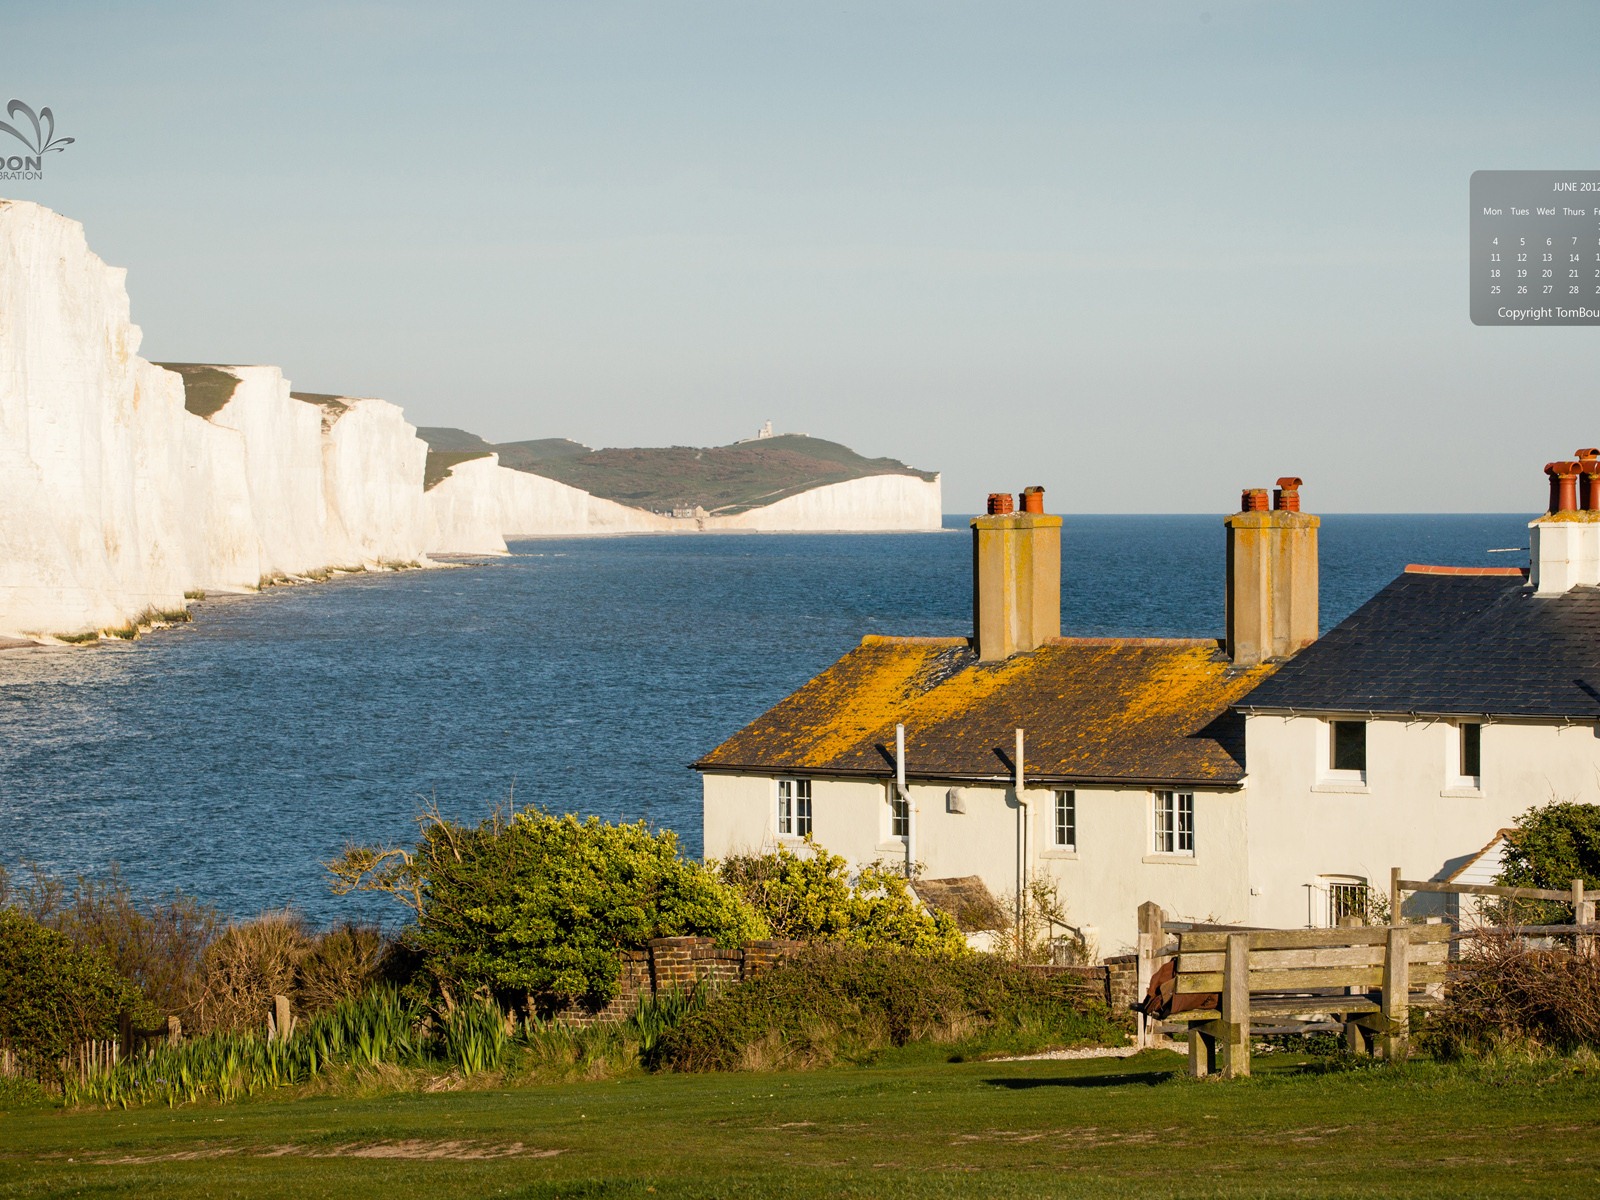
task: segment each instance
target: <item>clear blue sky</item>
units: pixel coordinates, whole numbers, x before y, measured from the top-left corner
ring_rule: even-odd
[[[497,439],[566,435],[593,445],[714,444],[750,434],[763,419],[945,472],[947,510],[972,511],[985,492],[1043,483],[1056,511],[1227,511],[1241,486],[1301,473],[1311,510],[1534,510],[1543,504],[1542,463],[1600,441],[1595,374],[1600,330],[1475,328],[1467,318],[1467,186],[1475,168],[1600,168],[1600,5],[1437,3],[935,3],[726,2],[90,4],[6,4],[0,92],[52,108],[72,147],[49,158],[46,180],[0,186],[83,221],[97,253],[124,267],[149,358],[279,363],[299,388],[389,397],[420,424],[458,424]]]

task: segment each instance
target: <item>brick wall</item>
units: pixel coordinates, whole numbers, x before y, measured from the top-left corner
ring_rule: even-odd
[[[618,992],[606,1006],[596,1009],[576,1003],[549,1013],[553,1017],[584,1024],[625,1019],[642,1000],[676,988],[686,990],[703,981],[715,984],[732,984],[750,978],[782,961],[803,944],[797,941],[771,939],[754,941],[733,949],[719,948],[710,937],[678,937],[652,940],[644,950],[622,952]]]
[[[686,990],[703,981],[715,984],[735,984],[773,967],[798,950],[804,943],[786,940],[758,940],[733,949],[720,948],[707,936],[653,939],[644,950],[622,952],[618,992],[604,1008],[593,1009],[576,1003],[546,1014],[580,1024],[624,1020],[642,1000],[676,988]],[[1127,1017],[1130,1004],[1137,1000],[1137,956],[1125,955],[1107,959],[1095,966],[1036,966],[1029,969],[1043,973],[1075,976],[1093,997],[1107,1004],[1113,1017]]]

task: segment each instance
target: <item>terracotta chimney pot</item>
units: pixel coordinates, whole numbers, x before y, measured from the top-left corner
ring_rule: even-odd
[[[1010,493],[992,493],[988,495],[987,506],[987,515],[1000,515],[1009,514],[1014,511],[1013,499]]]
[[[1580,467],[1578,462],[1569,460],[1547,463],[1544,470],[1551,482],[1550,513],[1577,511],[1578,506],[1577,479]]]
[[[1240,512],[1263,512],[1269,510],[1268,491],[1264,488],[1247,488],[1242,490]]]
[[[1044,514],[1044,488],[1040,486],[1032,486],[1024,489],[1020,496],[1021,506],[1021,511],[1030,514]]]
[[[1274,492],[1274,510],[1281,511],[1300,512],[1299,489],[1304,481],[1298,477],[1280,477],[1277,481],[1277,487]]]

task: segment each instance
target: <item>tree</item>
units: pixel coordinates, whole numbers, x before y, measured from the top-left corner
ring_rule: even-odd
[[[365,889],[388,892],[414,911],[415,924],[403,938],[449,1006],[457,995],[485,989],[504,999],[571,997],[602,1005],[617,992],[622,950],[642,948],[651,938],[706,935],[729,947],[767,934],[766,924],[740,896],[703,866],[683,860],[672,831],[652,832],[644,823],[616,825],[526,810],[508,816],[499,810],[475,828],[457,824],[430,810],[420,818],[421,838],[413,849],[352,847],[329,865],[336,894]]]

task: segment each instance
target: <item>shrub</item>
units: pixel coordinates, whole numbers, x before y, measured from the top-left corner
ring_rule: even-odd
[[[0,907],[0,1037],[37,1068],[50,1069],[56,1060],[87,1039],[107,1039],[118,1034],[118,1017],[124,1013],[149,1020],[146,1005],[137,988],[119,975],[101,951],[80,947],[64,935],[13,909]]]
[[[206,1033],[223,1031],[238,1032],[262,1027],[276,995],[292,995],[299,967],[312,943],[299,917],[286,911],[264,914],[252,920],[229,925],[204,951],[195,980],[195,994],[191,1009],[196,1029]]]
[[[616,825],[525,810],[508,817],[499,811],[476,827],[460,826],[430,811],[421,818],[422,835],[414,850],[351,847],[330,866],[336,892],[379,890],[397,896],[417,915],[404,940],[450,1009],[459,998],[485,989],[515,1004],[537,997],[575,997],[601,1005],[616,993],[623,949],[638,948],[657,937],[701,935],[731,946],[767,933],[764,921],[707,868],[681,859],[673,832],[652,832],[645,823]]]
[[[1581,878],[1590,889],[1600,884],[1600,806],[1561,801],[1527,810],[1507,836],[1499,879],[1505,885],[1565,890],[1573,878]]]
[[[361,995],[381,976],[386,960],[389,943],[377,926],[343,923],[313,937],[297,968],[293,997],[296,1010],[311,1016],[329,1010],[343,1001]]]
[[[949,914],[927,912],[916,900],[903,873],[876,863],[860,870],[853,884],[848,877],[846,860],[807,840],[807,854],[800,855],[783,846],[768,854],[735,856],[721,862],[716,869],[722,881],[736,890],[763,917],[774,936],[807,941],[845,940],[863,946],[889,946],[932,952],[956,953],[965,949],[965,938]]]
[[[1450,972],[1445,1002],[1430,1015],[1425,1039],[1434,1051],[1446,1055],[1484,1052],[1506,1042],[1531,1042],[1564,1052],[1581,1046],[1600,1047],[1600,956],[1563,949],[1530,949],[1522,937],[1489,929],[1473,940]]]
[[[80,875],[71,886],[34,867],[26,883],[13,884],[0,868],[0,905],[13,907],[66,936],[81,947],[102,953],[118,973],[138,987],[157,1014],[186,1014],[193,997],[194,980],[204,950],[223,923],[216,910],[183,893],[140,904],[114,864],[103,880]]]
[[[780,966],[713,997],[702,1010],[685,1015],[661,1040],[661,1062],[682,1070],[721,1070],[752,1066],[807,1066],[920,1040],[957,1041],[977,1031],[1033,1027],[1056,1044],[1122,1040],[1102,1004],[1088,996],[1073,977],[1022,968],[991,955],[932,955],[835,944],[811,946]]]

